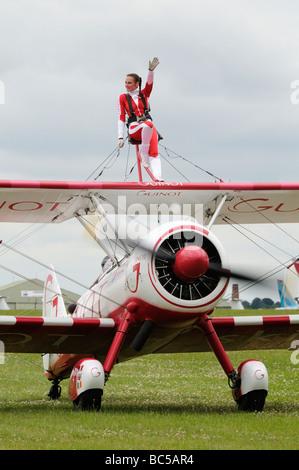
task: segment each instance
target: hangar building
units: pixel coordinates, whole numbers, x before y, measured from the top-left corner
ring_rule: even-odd
[[[43,297],[44,281],[35,278],[33,279],[16,281],[2,286],[0,286],[0,298],[2,301],[0,304],[0,311],[2,304],[2,309],[6,309],[5,304],[7,304],[8,308],[12,310],[16,309],[33,310],[41,310],[42,308]],[[77,294],[61,288],[61,290],[64,300],[66,306],[72,303],[76,303],[80,296]]]

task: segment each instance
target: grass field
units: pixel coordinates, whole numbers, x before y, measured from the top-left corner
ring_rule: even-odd
[[[105,387],[101,412],[74,412],[67,395],[67,381],[62,382],[62,397],[57,401],[49,401],[47,395],[50,383],[44,378],[41,356],[31,354],[5,354],[5,364],[0,364],[0,449],[76,449],[137,450],[256,449],[298,449],[298,422],[299,402],[298,377],[299,365],[292,364],[289,351],[255,351],[230,353],[230,358],[235,366],[247,358],[256,358],[265,362],[269,375],[269,393],[263,413],[249,413],[239,412],[233,401],[227,380],[213,353],[148,356],[115,366]]]

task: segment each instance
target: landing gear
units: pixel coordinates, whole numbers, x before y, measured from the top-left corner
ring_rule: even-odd
[[[61,386],[59,385],[60,381],[59,379],[55,379],[52,381],[52,385],[49,391],[48,395],[51,400],[56,400],[60,398],[61,394]]]
[[[99,411],[101,407],[101,402],[105,380],[105,376],[102,364],[97,360],[93,358],[86,358],[77,362],[72,371],[68,388],[69,396],[73,404],[74,410],[94,410]]]
[[[78,361],[73,368],[70,378],[68,388],[69,397],[73,403],[74,410],[94,410],[99,411],[101,407],[101,403],[104,386],[109,376],[125,338],[127,330],[131,324],[132,311],[136,308],[136,304],[132,303],[128,307],[116,332],[103,366],[96,358],[84,358]]]
[[[268,375],[266,367],[262,362],[255,360],[249,360],[242,362],[238,368],[238,375],[240,378],[240,382],[238,386],[232,389],[233,397],[237,404],[240,411],[255,411],[259,412],[263,410],[265,404],[265,400],[268,392]]]
[[[233,397],[238,406],[238,409],[242,411],[262,411],[268,391],[268,375],[266,367],[262,362],[255,360],[248,360],[240,364],[237,371],[235,371],[219,339],[217,334],[212,325],[212,323],[207,315],[202,315],[197,323],[204,333],[211,347],[227,376],[229,381],[229,385],[232,390]]]
[[[101,407],[101,402],[103,391],[98,389],[89,389],[79,395],[76,400],[73,401],[73,406],[74,410],[78,411],[82,411],[91,410],[99,411]]]

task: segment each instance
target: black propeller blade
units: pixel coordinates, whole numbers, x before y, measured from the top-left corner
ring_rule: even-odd
[[[218,274],[223,277],[239,279],[240,280],[252,281],[256,280],[256,276],[251,276],[253,275],[246,274],[239,272],[237,272],[222,268],[219,264],[214,263],[210,263],[209,266],[207,273],[209,271],[213,273]]]

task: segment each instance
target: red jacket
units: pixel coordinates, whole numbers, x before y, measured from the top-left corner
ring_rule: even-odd
[[[129,106],[127,100],[126,93],[119,95],[118,104],[118,138],[123,138],[124,136],[126,116],[131,117]],[[144,114],[145,110],[141,99],[139,95],[139,88],[136,88],[133,92],[128,93],[131,97],[131,101],[133,110],[136,116],[140,116]],[[145,99],[147,107],[149,108],[148,99],[151,93],[153,86],[153,72],[149,71],[146,84],[144,88],[141,91]]]

